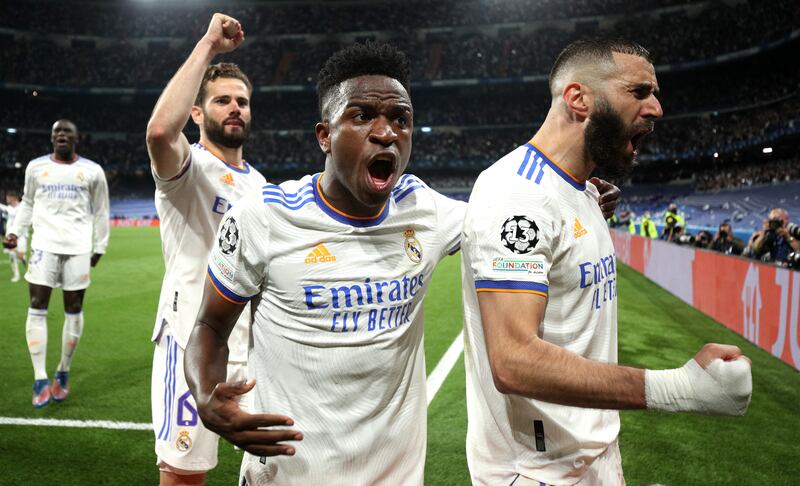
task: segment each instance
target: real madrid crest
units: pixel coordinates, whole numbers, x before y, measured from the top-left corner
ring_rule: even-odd
[[[192,445],[192,440],[189,435],[189,431],[185,430],[181,430],[183,431],[179,431],[179,436],[176,440],[176,447],[179,451],[184,452],[188,451]]]
[[[405,242],[404,244],[406,253],[410,260],[415,263],[420,263],[423,257],[421,243],[415,238],[415,230],[412,228],[407,228],[404,232]]]

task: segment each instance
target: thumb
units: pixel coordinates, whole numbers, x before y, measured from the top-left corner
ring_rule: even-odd
[[[232,398],[246,393],[254,388],[256,381],[255,379],[250,379],[234,382],[229,382],[219,383],[215,388],[216,393],[226,398]]]

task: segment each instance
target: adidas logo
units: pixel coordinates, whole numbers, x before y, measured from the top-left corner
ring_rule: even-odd
[[[332,262],[336,261],[336,257],[330,253],[323,243],[321,243],[314,247],[312,251],[308,253],[307,257],[304,260],[306,264],[319,263],[323,263]]]
[[[574,234],[574,238],[578,238],[586,234],[587,230],[584,228],[576,216],[574,223],[573,230]]]
[[[226,173],[226,174],[220,177],[219,180],[224,183],[231,186],[235,186],[235,183],[233,177],[231,173]]]

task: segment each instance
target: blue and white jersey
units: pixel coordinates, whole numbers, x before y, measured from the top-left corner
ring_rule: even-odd
[[[617,340],[616,265],[613,244],[598,204],[599,194],[594,184],[580,182],[529,142],[511,152],[483,172],[476,181],[470,199],[463,230],[462,278],[465,313],[468,426],[467,453],[474,484],[484,484],[481,475],[508,469],[550,484],[572,484],[578,481],[584,469],[614,441],[619,431],[619,412],[558,405],[514,395],[502,395],[495,387],[489,363],[477,296],[477,292],[529,292],[547,297],[546,311],[538,333],[542,339],[591,360],[607,363],[617,363]]]
[[[291,417],[305,438],[296,445],[296,456],[259,458],[245,453],[242,471],[249,484],[366,484],[375,485],[422,484],[426,449],[426,376],[423,343],[423,297],[438,261],[459,249],[460,230],[466,204],[440,195],[411,174],[402,176],[379,215],[369,218],[349,216],[329,205],[320,189],[320,174],[277,185],[266,184],[261,193],[238,202],[223,220],[208,266],[209,276],[222,297],[237,303],[257,298],[252,335],[255,342],[249,358],[250,373],[257,379],[255,412],[282,414]]]
[[[33,230],[31,247],[51,253],[65,255],[75,255],[89,253],[104,253],[108,244],[109,228],[109,196],[106,178],[101,165],[78,155],[70,162],[59,161],[51,154],[32,159],[26,167],[24,193],[13,223],[6,231],[24,237],[32,224]]]
[[[196,319],[202,297],[208,257],[214,242],[217,228],[222,217],[234,202],[249,192],[257,192],[266,182],[265,178],[245,161],[243,168],[230,165],[199,143],[192,145],[190,153],[178,174],[167,180],[159,178],[153,171],[156,186],[155,201],[160,221],[160,228],[165,270],[152,340],[157,339],[165,322],[169,325],[178,344],[184,349]],[[230,339],[230,361],[246,361],[249,338],[248,319],[243,319],[232,333]]]

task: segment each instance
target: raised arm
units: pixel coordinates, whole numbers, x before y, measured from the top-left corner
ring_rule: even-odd
[[[266,414],[249,414],[239,408],[237,397],[251,390],[255,385],[255,379],[244,382],[226,383],[226,369],[228,358],[228,338],[245,306],[231,301],[222,296],[211,283],[207,280],[199,313],[185,350],[184,366],[187,382],[197,404],[199,414],[205,426],[229,441],[252,454],[260,456],[291,455],[295,453],[294,447],[281,442],[302,439],[302,434],[296,430],[276,429],[269,430],[264,427],[293,425],[293,420],[285,416]]]
[[[178,174],[190,152],[190,145],[182,131],[188,119],[207,67],[213,58],[218,54],[233,51],[244,41],[244,33],[239,22],[234,18],[218,13],[213,15],[206,34],[201,38],[188,58],[169,82],[158,100],[148,123],[146,138],[148,150],[154,172],[159,178],[168,179]]]
[[[539,326],[545,316],[546,298],[539,295],[522,293],[480,292],[478,298],[489,360],[495,385],[500,393],[514,394],[549,402],[578,407],[616,409],[650,409],[693,412],[717,415],[743,415],[746,411],[752,391],[749,361],[736,346],[708,344],[681,369],[652,371],[591,361],[542,339],[538,335]]]

